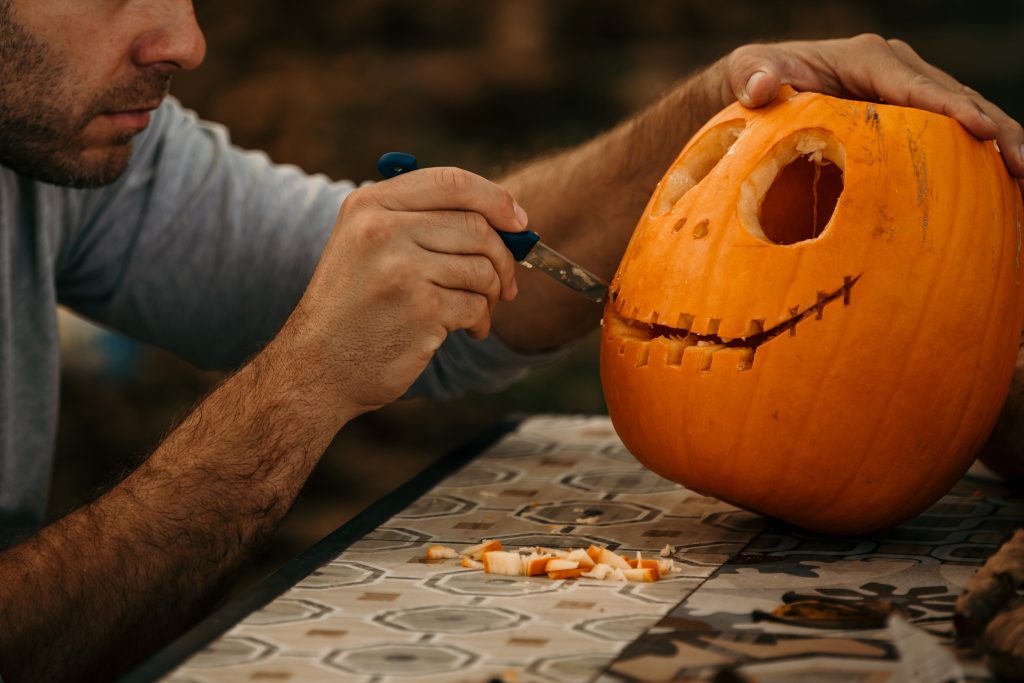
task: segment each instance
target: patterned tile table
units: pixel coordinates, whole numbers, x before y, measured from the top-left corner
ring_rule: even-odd
[[[641,468],[622,446],[606,417],[533,417],[485,448],[469,449],[432,470],[327,539],[237,603],[227,607],[124,680],[184,683],[271,681],[508,681],[591,681],[701,680],[726,666],[739,666],[758,680],[897,681],[900,662],[884,631],[825,631],[762,619],[791,593],[854,601],[878,597],[905,604],[912,619],[945,637],[953,598],[975,567],[1022,518],[1022,503],[995,486],[967,481],[926,514],[878,539],[839,539],[807,535],[791,529],[766,525],[760,517],[674,485]],[[509,547],[540,545],[567,548],[597,543],[619,550],[655,553],[668,543],[676,547],[677,573],[652,585],[499,576],[423,560],[425,548],[435,542],[461,549],[484,538],[499,538]],[[976,679],[984,675],[977,663],[966,662]]]

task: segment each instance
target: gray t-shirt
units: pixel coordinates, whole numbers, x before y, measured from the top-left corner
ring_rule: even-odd
[[[234,368],[268,342],[301,297],[352,182],[333,183],[323,176],[308,176],[295,167],[272,164],[265,155],[232,148],[223,127],[203,122],[169,98],[155,113],[150,127],[138,137],[128,170],[115,184],[96,190],[74,190],[41,183],[0,166],[0,518],[0,547],[42,523],[49,484],[58,404],[59,364],[56,306],[59,302],[94,320],[177,353],[202,367]],[[513,351],[494,336],[477,343],[461,332],[450,336],[410,392],[444,398],[468,391],[496,390],[521,377],[530,364],[550,360],[552,354],[524,356]]]

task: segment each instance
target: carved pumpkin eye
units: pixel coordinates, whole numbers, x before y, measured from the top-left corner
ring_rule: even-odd
[[[845,151],[842,145],[828,130],[813,129],[796,131],[779,141],[755,167],[742,186],[738,208],[742,225],[754,236],[774,244],[790,245],[820,237],[828,225],[843,189],[843,167],[845,163]]]
[[[736,119],[721,123],[713,127],[701,136],[684,156],[681,161],[672,168],[661,183],[661,189],[653,203],[652,216],[659,217],[671,210],[687,192],[699,184],[728,153],[740,136],[746,126],[746,119]]]
[[[647,467],[694,490],[816,531],[867,534],[907,519],[939,499],[965,471],[994,422],[1009,386],[1024,312],[1023,203],[993,144],[976,140],[951,118],[911,109],[790,92],[768,107],[750,111],[733,104],[701,130],[665,175],[638,224],[612,284],[601,335],[601,374],[609,415],[624,444]]]

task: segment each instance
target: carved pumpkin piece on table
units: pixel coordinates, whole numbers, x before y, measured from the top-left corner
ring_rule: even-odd
[[[689,143],[656,188],[613,280],[602,331],[602,381],[611,419],[626,446],[649,469],[698,491],[810,529],[835,533],[866,533],[904,521],[940,498],[967,469],[992,425],[1005,397],[1017,349],[1022,317],[1020,195],[991,143],[978,142],[951,119],[912,109],[844,100],[788,90],[770,107],[752,111],[733,104],[710,121]]]

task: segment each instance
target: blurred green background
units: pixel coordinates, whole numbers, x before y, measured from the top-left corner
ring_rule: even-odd
[[[755,0],[636,1],[612,0],[331,0],[220,0],[195,4],[209,43],[208,60],[198,71],[178,77],[172,93],[204,117],[228,125],[237,144],[266,150],[274,159],[337,178],[373,179],[375,158],[389,149],[415,152],[426,165],[458,165],[488,175],[535,155],[578,143],[649,103],[675,81],[746,42],[850,35],[866,31],[906,39],[927,59],[977,89],[1017,119],[1024,119],[1024,2],[831,1],[767,2]],[[497,396],[474,396],[446,404],[403,403],[366,416],[345,428],[331,447],[283,527],[240,584],[245,586],[319,539],[368,504],[494,420],[512,412],[603,412],[595,339],[588,339],[556,366],[537,371],[527,381]],[[219,376],[196,370],[160,351],[106,338],[65,318],[63,397],[51,516],[61,515],[86,501],[134,466]]]

